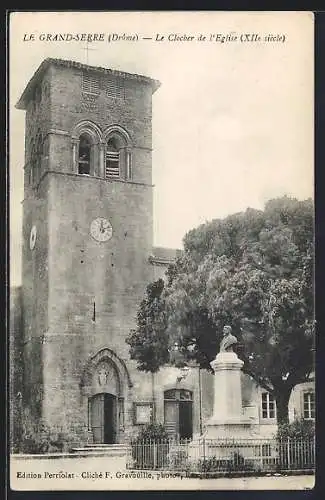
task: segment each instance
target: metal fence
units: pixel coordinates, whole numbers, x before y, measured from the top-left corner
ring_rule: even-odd
[[[168,470],[184,472],[188,471],[205,473],[216,472],[244,472],[248,471],[265,472],[275,472],[284,471],[314,469],[315,465],[315,439],[287,439],[283,440],[269,439],[251,439],[247,440],[229,439],[207,439],[201,438],[196,440],[188,440],[178,441],[172,440],[150,441],[134,441],[130,443],[130,455],[128,459],[128,468],[133,469]]]

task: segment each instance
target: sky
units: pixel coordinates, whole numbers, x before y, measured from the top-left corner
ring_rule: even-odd
[[[18,285],[21,281],[21,223],[22,217],[25,111],[15,109],[15,105],[29,80],[44,58],[54,57],[141,74],[160,80],[161,86],[153,97],[154,245],[181,248],[183,237],[187,231],[212,218],[221,218],[249,207],[262,208],[268,199],[285,195],[305,199],[313,196],[313,15],[307,12],[78,12],[67,12],[16,12],[11,14],[9,34],[9,62],[10,216],[11,284]],[[87,56],[85,41],[42,41],[43,35],[69,34],[103,34],[104,41],[90,42]],[[112,34],[120,36],[119,41],[107,41]],[[131,36],[134,41],[122,39]]]

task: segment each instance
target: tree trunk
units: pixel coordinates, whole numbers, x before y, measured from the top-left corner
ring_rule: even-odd
[[[156,423],[156,411],[155,392],[155,375],[152,371],[151,373],[151,379],[152,397],[152,405],[153,403],[152,412],[152,423]]]
[[[283,387],[279,388],[274,388],[274,395],[276,402],[276,408],[277,422],[278,426],[289,423],[289,410],[288,406],[292,388]]]

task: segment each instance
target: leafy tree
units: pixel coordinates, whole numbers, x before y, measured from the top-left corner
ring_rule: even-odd
[[[167,325],[166,317],[164,307],[164,301],[161,297],[164,286],[164,281],[160,279],[147,286],[145,297],[140,304],[137,316],[137,329],[131,331],[126,341],[130,346],[130,352],[131,358],[137,361],[139,370],[145,371],[153,373],[157,372],[162,365],[168,362],[169,358],[167,335],[166,333]]]
[[[159,321],[156,314],[152,315],[151,308],[140,309],[154,330],[151,356],[154,360],[155,371],[167,359],[168,345],[177,340],[185,357],[195,358],[203,368],[210,368],[210,362],[217,353],[224,324],[232,324],[234,334],[239,338],[238,354],[244,361],[243,370],[250,375],[263,387],[273,394],[276,400],[278,423],[288,422],[288,404],[292,388],[297,384],[307,380],[313,368],[314,324],[313,281],[313,204],[311,200],[301,201],[284,197],[267,202],[264,211],[249,209],[242,213],[231,215],[222,220],[214,220],[190,231],[184,238],[184,253],[168,271],[166,285],[161,284],[159,302]],[[137,345],[131,354],[136,359],[148,362],[147,354],[148,346]],[[156,348],[163,348],[162,353],[154,355]],[[195,349],[188,350],[194,339]]]

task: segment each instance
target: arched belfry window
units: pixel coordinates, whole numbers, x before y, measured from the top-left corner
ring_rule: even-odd
[[[91,152],[92,146],[90,138],[87,134],[82,134],[79,139],[78,160],[78,173],[84,175],[90,175],[91,159]]]
[[[131,146],[131,142],[128,132],[118,125],[114,125],[108,128],[104,134],[105,148],[105,155],[104,166],[105,178],[114,178],[124,180],[132,180],[132,167]]]
[[[121,169],[120,160],[120,151],[118,145],[118,141],[114,138],[108,139],[106,150],[105,173],[105,177],[112,177],[119,178],[121,175],[120,167]]]
[[[78,123],[71,132],[71,142],[72,164],[73,172],[82,175],[101,176],[100,155],[100,146],[102,143],[102,133],[99,127],[95,123],[85,120]]]

